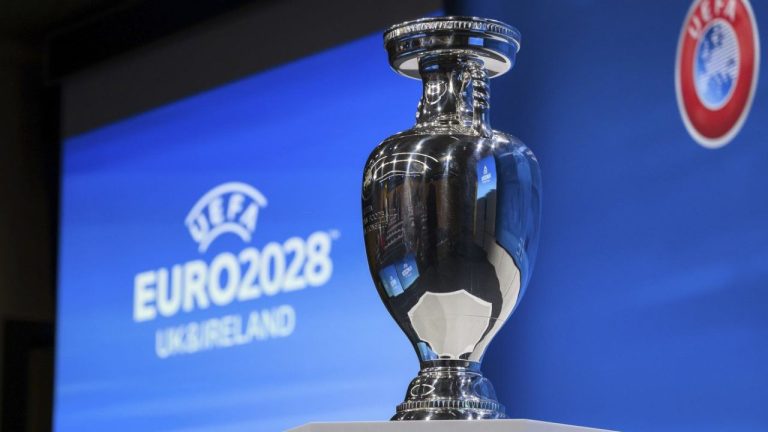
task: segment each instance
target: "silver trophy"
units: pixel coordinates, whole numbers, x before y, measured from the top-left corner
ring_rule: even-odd
[[[401,75],[423,80],[423,93],[418,107],[415,127],[385,139],[371,154],[365,166],[362,197],[365,244],[371,275],[387,309],[411,341],[420,360],[420,372],[407,389],[405,401],[399,405],[392,420],[504,419],[506,409],[497,401],[492,384],[481,374],[480,363],[487,346],[519,303],[531,274],[538,238],[541,195],[539,166],[532,152],[515,137],[492,129],[489,123],[489,79],[510,70],[521,42],[517,29],[496,20],[468,17],[436,17],[402,23],[389,28],[383,36],[392,68]]]

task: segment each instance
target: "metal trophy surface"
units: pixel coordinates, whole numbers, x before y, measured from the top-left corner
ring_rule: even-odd
[[[505,417],[505,408],[497,401],[492,384],[481,374],[480,363],[487,346],[516,307],[530,277],[538,239],[541,190],[539,166],[532,152],[513,136],[492,129],[489,123],[489,79],[510,70],[521,42],[517,29],[496,20],[469,17],[437,17],[396,24],[383,34],[392,68],[402,75],[423,80],[423,95],[418,106],[416,126],[384,140],[371,154],[365,166],[362,199],[365,244],[371,275],[387,309],[411,341],[419,357],[421,369],[406,391],[405,401],[399,405],[392,420],[496,419]]]

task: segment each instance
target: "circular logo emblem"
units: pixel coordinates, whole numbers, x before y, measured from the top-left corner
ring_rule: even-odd
[[[707,148],[716,148],[724,146],[739,132],[749,112],[757,84],[759,68],[759,43],[757,26],[749,0],[694,0],[682,28],[677,52],[675,80],[678,105],[687,130],[698,143]]]

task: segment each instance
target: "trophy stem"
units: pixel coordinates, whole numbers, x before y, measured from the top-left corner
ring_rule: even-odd
[[[422,362],[419,374],[409,385],[405,401],[397,406],[397,411],[391,420],[452,420],[497,419],[505,418],[505,408],[497,400],[492,384],[482,374],[479,363],[462,360],[435,360]]]

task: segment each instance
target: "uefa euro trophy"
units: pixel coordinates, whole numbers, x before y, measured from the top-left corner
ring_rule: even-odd
[[[383,36],[392,69],[404,76],[423,80],[423,92],[417,111],[415,127],[385,139],[371,154],[364,169],[362,200],[365,244],[371,274],[383,303],[413,344],[420,361],[420,372],[407,389],[405,401],[398,406],[392,420],[505,419],[505,409],[496,399],[494,388],[479,368],[485,349],[519,303],[531,274],[538,239],[541,195],[539,166],[532,152],[514,136],[492,129],[489,122],[490,95],[489,80],[510,70],[520,46],[519,31],[497,20],[467,17],[435,17],[402,23],[387,30]]]

